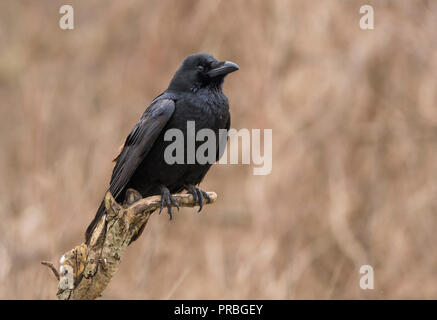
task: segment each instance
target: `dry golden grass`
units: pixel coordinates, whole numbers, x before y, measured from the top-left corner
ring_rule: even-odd
[[[215,165],[201,187],[218,192],[219,200],[200,214],[185,208],[170,222],[167,215],[153,216],[142,237],[130,247],[119,272],[105,292],[104,299],[269,298],[437,298],[437,256],[434,251],[437,241],[437,3],[433,1],[273,1],[225,0],[219,1],[70,1],[75,9],[75,30],[66,32],[58,27],[60,1],[4,1],[0,3],[0,146],[2,151],[0,161],[0,298],[17,299],[31,298],[42,299],[54,298],[56,282],[40,260],[57,260],[61,254],[82,241],[83,234],[105,192],[113,165],[111,161],[128,132],[151,100],[164,89],[184,56],[202,50],[238,63],[242,69],[229,77],[224,87],[231,103],[233,128],[273,128],[273,170],[270,176],[253,176],[250,165]],[[359,28],[359,7],[367,2],[375,7],[375,31],[364,31]],[[359,266],[370,263],[375,269],[375,290],[362,291],[359,287]]]

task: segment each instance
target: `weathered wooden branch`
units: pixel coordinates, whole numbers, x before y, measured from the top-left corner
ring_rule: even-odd
[[[100,296],[118,269],[124,252],[131,240],[147,222],[151,214],[160,207],[161,196],[153,196],[141,199],[140,195],[135,190],[128,190],[126,205],[119,205],[108,191],[105,197],[105,204],[107,213],[98,223],[91,237],[89,245],[83,243],[64,254],[60,261],[60,271],[59,274],[51,262],[41,262],[51,268],[58,280],[58,290],[56,294],[58,299],[65,300],[95,299]],[[180,207],[193,207],[196,205],[192,194],[175,194],[173,196]],[[212,204],[217,198],[216,192],[208,192]]]

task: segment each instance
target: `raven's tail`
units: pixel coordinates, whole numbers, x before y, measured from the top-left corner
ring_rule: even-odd
[[[103,200],[99,207],[93,220],[86,230],[85,239],[85,243],[88,244],[89,244],[91,237],[92,234],[94,230],[101,218],[106,212],[105,204]]]

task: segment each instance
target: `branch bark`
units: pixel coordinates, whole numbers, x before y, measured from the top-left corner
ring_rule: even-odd
[[[60,270],[59,275],[51,262],[42,262],[42,264],[48,266],[58,278],[58,290],[56,294],[57,298],[63,300],[72,300],[95,299],[101,295],[118,269],[124,253],[132,238],[146,225],[151,214],[160,207],[161,196],[153,196],[141,199],[140,195],[134,190],[130,189],[127,193],[127,200],[125,205],[119,205],[108,191],[105,197],[105,205],[107,213],[98,223],[93,233],[89,245],[83,243],[64,254],[60,260]],[[191,194],[173,194],[174,198],[180,207],[194,207],[196,204]],[[217,195],[213,192],[208,192],[211,202],[215,202]]]

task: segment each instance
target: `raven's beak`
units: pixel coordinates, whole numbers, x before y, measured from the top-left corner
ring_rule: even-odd
[[[207,73],[209,77],[213,78],[214,77],[220,76],[224,76],[235,71],[239,70],[239,66],[236,64],[232,62],[228,61],[223,61],[225,62],[217,62],[212,65],[212,69]]]

